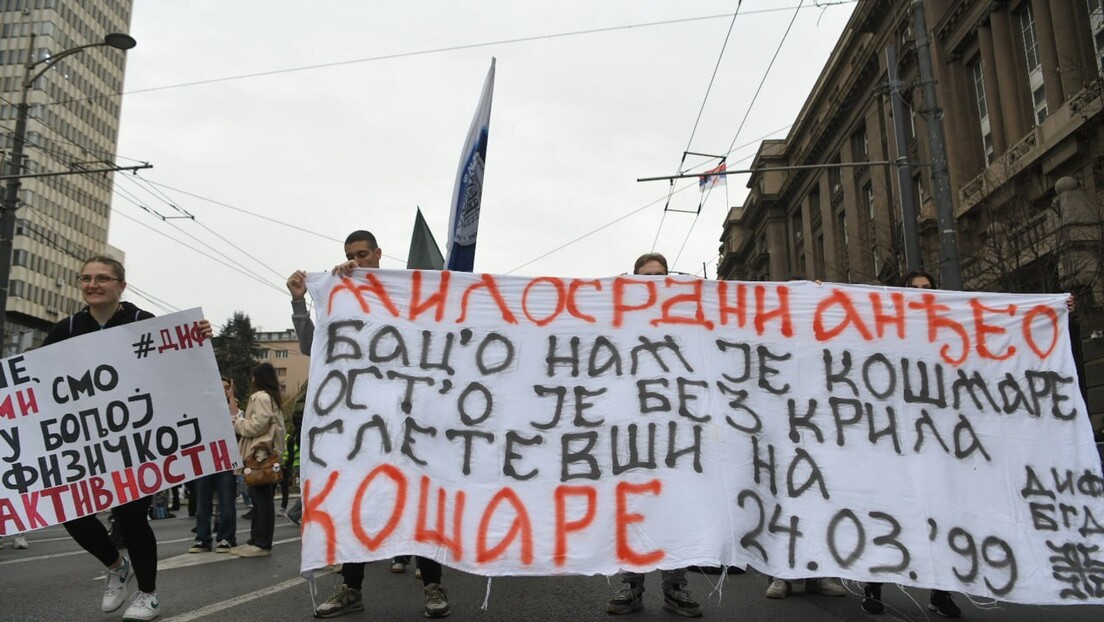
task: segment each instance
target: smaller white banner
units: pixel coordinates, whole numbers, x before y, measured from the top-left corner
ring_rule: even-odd
[[[198,308],[80,336],[0,361],[0,536],[47,527],[127,503],[204,475],[238,467],[241,463],[211,343],[200,335],[198,325],[203,312]]]

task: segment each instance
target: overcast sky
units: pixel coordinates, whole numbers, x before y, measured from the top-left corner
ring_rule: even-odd
[[[199,305],[218,326],[235,311],[244,311],[262,331],[291,328],[285,277],[296,269],[325,270],[343,259],[342,239],[353,229],[366,228],[379,238],[385,268],[404,268],[417,205],[443,248],[460,150],[493,55],[497,66],[476,263],[477,272],[598,277],[629,271],[636,256],[654,249],[673,262],[672,269],[715,277],[719,238],[728,207],[743,202],[747,176],[735,176],[708,196],[699,215],[665,212],[667,182],[637,183],[638,177],[676,174],[684,150],[729,155],[729,169],[748,164],[762,137],[782,137],[799,112],[855,5],[795,0],[743,0],[693,140],[691,135],[738,1],[567,0],[553,3],[471,0],[405,2],[249,0],[135,1],[131,31],[139,45],[128,53],[118,154],[123,166],[142,160],[154,165],[136,178],[117,174],[109,242],[126,252],[131,301],[158,314]],[[702,196],[694,179],[677,183],[671,208],[696,211]],[[137,204],[171,218],[176,205],[196,218],[161,220]],[[797,17],[764,83],[764,75],[795,13]],[[684,168],[712,166],[717,162],[689,157]]]

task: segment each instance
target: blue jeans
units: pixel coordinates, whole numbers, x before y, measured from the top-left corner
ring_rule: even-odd
[[[236,489],[235,475],[231,470],[204,476],[196,480],[197,509],[196,514],[196,539],[205,544],[210,545],[212,541],[211,527],[212,503],[212,492],[217,495],[219,508],[218,529],[215,539],[216,543],[225,540],[233,546],[236,542],[236,513],[235,509]]]

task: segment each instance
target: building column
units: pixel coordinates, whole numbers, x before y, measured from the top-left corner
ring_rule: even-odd
[[[1059,70],[1057,47],[1053,22],[1050,7],[1050,0],[1032,0],[1031,4],[1035,26],[1035,32],[1043,77],[1048,110],[1048,114],[1054,113],[1061,107],[1065,100]]]
[[[1087,72],[1088,66],[1082,49],[1073,7],[1071,1],[1078,1],[1084,4],[1084,0],[1051,0],[1050,6],[1057,47],[1059,74],[1066,100],[1081,91],[1095,72],[1095,62],[1090,58],[1088,62],[1092,62],[1093,71]],[[1082,28],[1087,27],[1083,23]]]
[[[1004,121],[1005,137],[1009,144],[1015,144],[1024,136],[1028,128],[1035,124],[1025,125],[1027,118],[1024,107],[1023,80],[1017,67],[1017,56],[1013,41],[1013,23],[1007,7],[1002,8],[990,14],[990,26],[995,57],[1001,59],[994,67],[999,88],[998,98]]]
[[[972,90],[972,76],[961,58],[949,59],[947,50],[934,39],[931,48],[933,70],[935,74],[938,104],[943,112],[945,148],[951,187],[952,201],[957,205],[959,187],[969,179],[962,179],[963,171],[972,169],[974,163],[978,164],[977,171],[983,170],[986,166],[977,128],[966,126],[966,120],[973,117],[967,113],[970,106],[976,108],[976,101]],[[924,119],[920,117],[917,121],[918,154],[922,161],[930,162],[932,152]],[[915,91],[913,102],[922,102],[921,92]],[[925,177],[931,182],[930,169],[922,169]]]
[[[982,62],[983,81],[986,94],[987,107],[995,156],[1000,156],[1007,150],[1008,144],[1006,136],[1001,104],[1002,94],[1000,90],[996,67],[997,63],[994,52],[993,41],[990,25],[987,23],[978,27],[979,45]]]

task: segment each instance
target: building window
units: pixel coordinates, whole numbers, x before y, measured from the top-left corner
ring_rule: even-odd
[[[850,276],[849,255],[848,251],[849,241],[849,235],[846,217],[846,213],[841,210],[836,216],[837,253],[838,263],[841,269],[842,276],[844,277],[843,282],[851,282]]]
[[[1104,0],[1087,0],[1090,20],[1090,28],[1093,34],[1093,39],[1099,72],[1104,73]]]
[[[267,349],[255,349],[254,352],[254,358],[258,360],[264,360],[268,359],[268,355],[269,353]]]
[[[825,269],[825,242],[823,234],[818,233],[815,238],[814,253],[814,274],[817,280],[826,280],[827,277]]]
[[[1035,25],[1031,4],[1026,4],[1018,14],[1018,18],[1023,42],[1034,114],[1036,124],[1040,124],[1048,115],[1042,69],[1038,51],[1038,44],[1035,32]]]
[[[869,220],[872,222],[875,220],[875,205],[872,183],[868,183],[864,185],[863,194]]]
[[[276,359],[284,359],[288,358],[289,354],[287,350],[276,350],[274,355]]]
[[[843,192],[841,177],[841,170],[838,165],[841,163],[838,156],[832,160],[831,164],[836,165],[828,169],[827,173],[830,192],[830,201],[833,206],[837,205],[842,200]]]
[[[806,268],[804,242],[803,221],[802,214],[799,208],[792,216],[790,220],[790,235],[792,242],[792,248],[793,260],[791,266],[791,270],[795,273],[807,278],[805,272]]]
[[[276,372],[278,377],[286,377],[287,373],[287,369],[282,367],[280,368],[276,368]]]
[[[852,154],[854,161],[867,161],[869,158],[869,143],[865,129],[861,129],[854,133],[851,138]]]
[[[982,59],[978,58],[975,62],[970,65],[972,75],[975,98],[979,120],[980,130],[984,155],[987,165],[994,160],[994,152],[991,128],[984,82],[984,73]]]

